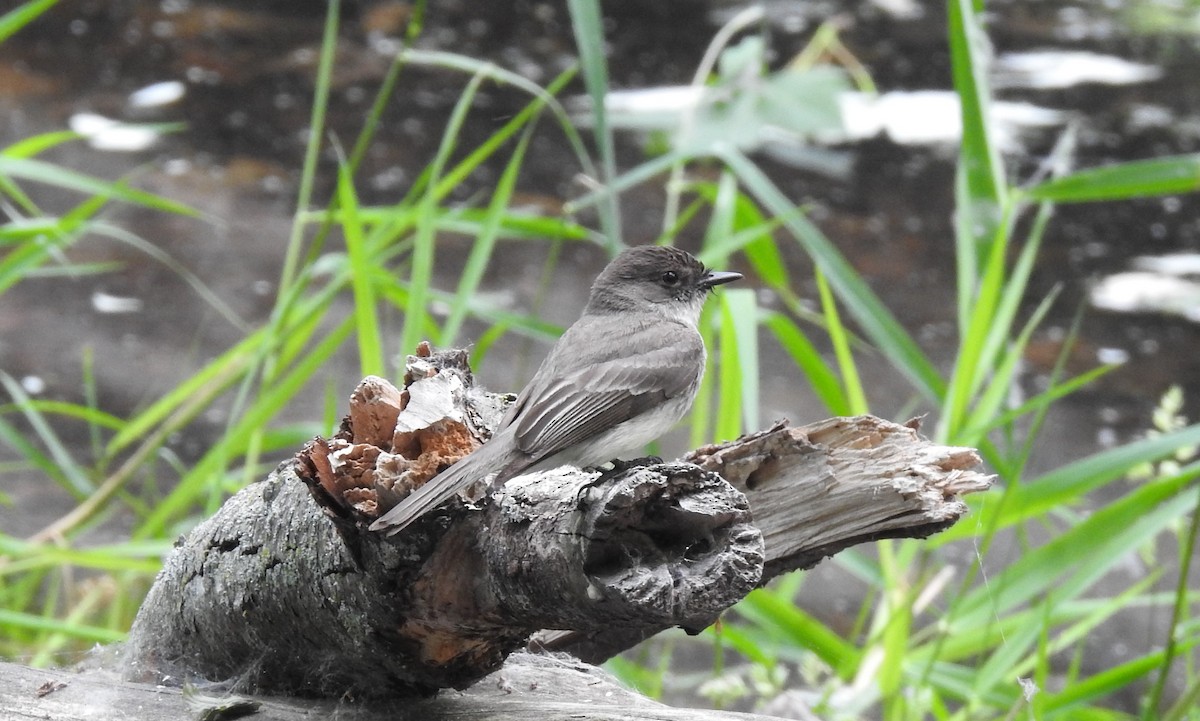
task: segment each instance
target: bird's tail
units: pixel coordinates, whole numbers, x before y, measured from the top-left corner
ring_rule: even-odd
[[[403,530],[419,518],[451,499],[459,492],[469,487],[471,483],[482,480],[489,475],[496,474],[496,481],[502,482],[513,464],[511,456],[502,452],[501,444],[492,445],[496,439],[493,439],[428,481],[371,524],[370,531],[385,531],[387,536],[391,536]]]
[[[386,531],[386,536],[391,536],[403,530],[416,520],[449,500],[472,480],[469,475],[471,464],[464,458],[427,482],[402,500],[385,514],[372,523],[370,527],[370,531]]]

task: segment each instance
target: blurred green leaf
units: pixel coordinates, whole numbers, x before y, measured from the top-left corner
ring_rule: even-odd
[[[606,45],[603,20],[598,0],[567,0],[573,32],[579,54],[583,77],[591,103],[591,121],[594,139],[600,153],[602,174],[596,178],[603,185],[609,185],[617,175],[615,144],[604,101],[609,89]],[[623,244],[619,207],[615,196],[610,195],[603,198],[600,203],[600,221],[611,253]]]
[[[90,195],[107,197],[164,212],[195,217],[199,215],[198,211],[176,201],[154,194],[128,187],[122,183],[115,183],[99,179],[46,162],[29,158],[11,157],[0,155],[0,175],[42,183]]]
[[[1051,602],[1060,602],[1081,593],[1093,582],[1121,561],[1126,550],[1139,547],[1195,505],[1195,497],[1180,494],[1200,475],[1200,466],[1185,473],[1137,489],[1095,512],[1069,529],[1062,529],[1048,542],[1025,553],[998,573],[990,574],[988,586],[969,593],[959,599],[946,621],[950,629],[975,627],[1037,596],[1048,596]]]
[[[726,403],[722,402],[722,414],[732,410],[734,416],[740,418],[740,426],[735,433],[730,426],[719,436],[721,440],[734,438],[741,434],[757,428],[759,421],[759,381],[762,374],[758,350],[758,308],[753,290],[739,288],[722,291],[720,295],[722,314],[722,342],[721,392],[723,399],[728,389],[726,383],[738,385],[736,396],[739,404],[726,409]],[[736,357],[736,369],[727,374],[727,349],[731,343]]]
[[[64,633],[72,637],[95,643],[112,643],[124,640],[126,634],[121,631],[81,624],[49,617],[0,608],[0,627],[13,627],[21,629]]]
[[[1045,181],[1026,190],[1026,196],[1035,200],[1065,203],[1104,201],[1194,192],[1200,188],[1200,153],[1122,163],[1077,172]]]
[[[342,227],[346,241],[347,254],[350,264],[350,276],[354,299],[355,326],[358,343],[360,372],[363,377],[370,375],[386,376],[386,367],[376,306],[377,302],[374,279],[376,264],[366,243],[364,230],[357,217],[358,200],[348,168],[344,163],[339,166],[337,186],[338,203],[343,215]]]
[[[807,337],[791,319],[779,312],[769,312],[764,316],[763,323],[775,336],[780,345],[801,371],[804,377],[832,415],[852,415],[851,407],[837,375],[824,361],[819,352]]]
[[[952,73],[961,108],[963,137],[958,171],[964,175],[969,205],[957,207],[957,213],[969,213],[973,221],[970,226],[971,236],[976,242],[986,242],[993,237],[1003,209],[1007,204],[1008,189],[1004,167],[991,127],[991,92],[988,77],[991,45],[982,27],[982,13],[972,0],[948,0],[949,38]]]
[[[19,30],[56,4],[58,0],[32,0],[16,7],[0,17],[0,43],[2,43]]]
[[[928,540],[934,547],[974,535],[981,527],[997,530],[1050,513],[1058,508],[1082,501],[1086,495],[1124,477],[1134,467],[1170,456],[1179,448],[1200,443],[1200,423],[1175,432],[1147,438],[1092,455],[1044,474],[1015,488],[1002,506],[995,505],[995,492],[968,498],[975,510],[971,524],[958,524]]]
[[[772,593],[770,589],[757,589],[749,594],[737,607],[738,613],[761,626],[771,629],[779,639],[812,651],[839,674],[850,674],[860,658],[858,647],[846,641],[820,621],[794,605],[792,599],[781,594]]]

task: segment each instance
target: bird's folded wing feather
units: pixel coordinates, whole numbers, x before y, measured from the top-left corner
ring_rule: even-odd
[[[593,364],[554,380],[533,391],[514,420],[515,442],[520,449],[536,459],[542,459],[595,436],[655,408],[669,399],[691,392],[697,381],[704,362],[703,346],[697,334],[682,335],[648,352]]]

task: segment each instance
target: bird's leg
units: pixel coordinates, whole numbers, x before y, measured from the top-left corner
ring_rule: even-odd
[[[621,474],[630,469],[647,467],[663,463],[663,458],[656,456],[646,456],[628,460],[613,459],[599,466],[582,469],[589,471],[597,471],[601,474],[578,490],[580,494]]]
[[[627,460],[613,459],[606,464],[612,468],[605,470],[602,469],[602,474],[601,478],[607,478],[624,472],[631,469],[646,467],[663,463],[663,458],[656,456],[646,456]]]

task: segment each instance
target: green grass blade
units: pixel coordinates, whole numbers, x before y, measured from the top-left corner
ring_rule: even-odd
[[[498,239],[525,241],[568,240],[573,241],[584,240],[601,243],[600,236],[583,226],[564,218],[533,215],[523,209],[508,211],[500,216],[496,233]],[[372,238],[397,237],[414,225],[417,217],[416,209],[401,204],[387,207],[363,206],[358,209],[358,218],[365,228],[370,230]],[[490,209],[460,208],[439,208],[436,224],[437,230],[477,236],[491,220]],[[342,222],[344,218],[341,210],[314,210],[304,214],[303,221],[307,223]]]
[[[377,299],[374,291],[375,263],[366,245],[363,228],[357,217],[358,201],[349,167],[343,163],[339,167],[337,186],[337,200],[341,211],[342,225],[350,268],[351,285],[354,299],[354,313],[361,376],[386,376],[386,366],[377,311]]]
[[[1027,552],[999,573],[990,577],[987,586],[960,597],[948,621],[952,633],[959,628],[967,629],[986,623],[996,614],[1003,613],[1039,595],[1048,595],[1053,602],[1060,602],[1079,593],[1118,563],[1128,549],[1137,548],[1194,507],[1196,498],[1183,493],[1200,473],[1200,466],[1186,472],[1138,489],[1092,514],[1044,545]]]
[[[735,434],[722,434],[719,439],[730,439],[756,428],[760,422],[759,402],[760,398],[759,381],[762,371],[760,365],[758,349],[758,308],[754,290],[741,288],[725,290],[720,296],[722,311],[722,399],[725,395],[727,379],[730,383],[736,382],[739,386],[737,394],[741,410],[740,417],[741,425]],[[736,377],[728,380],[724,364],[726,347],[732,341],[736,357]],[[730,332],[727,336],[726,327]]]
[[[52,616],[38,615],[0,608],[0,625],[19,629],[61,633],[87,641],[106,644],[122,641],[126,637],[124,632],[57,619]]]
[[[256,347],[264,341],[267,335],[266,329],[262,329],[241,341],[131,419],[107,444],[106,453],[111,456],[117,454],[134,442],[149,434],[152,428],[165,420],[179,408],[185,406],[188,400],[203,394],[213,397],[234,382],[252,362]]]
[[[2,43],[26,25],[31,22],[56,4],[59,0],[32,0],[16,7],[0,17],[0,43]]]
[[[1200,154],[1190,154],[1121,163],[1099,168],[1084,170],[1046,181],[1026,190],[1025,194],[1034,200],[1067,203],[1105,201],[1194,192],[1200,188]]]
[[[524,337],[543,342],[552,342],[562,334],[563,327],[543,321],[534,316],[504,310],[498,307],[486,297],[473,296],[468,302],[468,313],[485,321],[490,325],[499,325],[504,327],[504,332],[511,331]],[[433,289],[430,296],[440,303],[449,304],[454,301],[454,296],[447,292]],[[479,367],[473,363],[472,367]]]
[[[959,524],[926,541],[934,547],[974,535],[977,528],[990,528],[994,531],[1037,517],[1081,499],[1087,494],[1125,476],[1132,468],[1170,456],[1180,449],[1200,444],[1200,423],[1178,431],[1144,439],[1095,454],[1047,473],[1012,490],[1009,500],[1001,506],[994,503],[995,492],[973,497],[970,502],[974,507],[973,522]]]
[[[591,230],[567,219],[523,214],[524,211],[506,210],[495,218],[496,227],[494,231],[497,239],[528,241],[564,240],[577,241],[585,240],[601,244],[601,238]],[[482,210],[470,209],[454,209],[439,218],[438,229],[467,235],[479,235],[485,232],[492,222],[492,208]],[[518,166],[514,172],[520,171]]]
[[[491,325],[476,341],[471,349],[470,360],[470,367],[477,368],[481,367],[483,362],[492,346],[509,330],[508,326],[502,322],[498,322]]]
[[[973,216],[974,208],[967,182],[967,173],[962,170],[960,161],[960,166],[954,181],[954,192],[955,210],[953,214],[956,295],[957,327],[962,330],[970,327],[969,320],[978,284],[978,277],[980,272],[978,259],[979,245],[976,240],[977,224]]]
[[[186,205],[155,194],[128,187],[123,184],[106,181],[36,159],[7,157],[0,155],[0,175],[42,183],[95,196],[102,196],[164,212],[198,218],[200,213]]]
[[[475,296],[496,244],[504,220],[506,211],[513,195],[531,135],[528,129],[521,137],[497,183],[487,210],[460,277],[447,319],[443,325],[440,343],[447,347],[454,344],[470,306],[470,299]]]
[[[141,540],[166,534],[170,522],[186,517],[207,488],[217,489],[221,486],[216,482],[228,463],[246,450],[254,431],[264,428],[329,360],[354,331],[354,318],[346,318],[327,336],[314,346],[269,387],[265,389],[226,432],[222,440],[205,454],[180,481],[170,494],[156,505],[133,534],[134,539]]]
[[[81,549],[54,546],[49,544],[25,542],[0,533],[0,551],[6,558],[6,564],[0,570],[0,577],[13,575],[18,572],[41,568],[49,569],[71,566],[99,571],[128,571],[152,575],[161,569],[163,556],[170,552],[171,544],[165,540],[146,543],[120,543]]]
[[[961,338],[953,372],[944,401],[939,437],[948,440],[965,422],[973,392],[991,370],[984,357],[984,351],[987,345],[986,339],[994,333],[998,300],[1005,286],[1007,252],[1013,217],[1007,213],[1005,219],[994,228],[994,235],[987,246],[988,251],[982,275],[973,298],[969,300],[971,310],[965,314],[967,325],[959,328]],[[1006,334],[1008,328],[1000,328],[999,333]]]
[[[742,251],[760,280],[781,293],[791,294],[788,270],[771,234],[783,223],[781,219],[767,218],[751,199],[738,189],[735,175],[726,171],[715,186],[711,183],[697,183],[690,186],[713,206],[713,213],[706,230],[705,240],[698,257],[705,265],[725,264],[733,252]],[[684,227],[680,224],[669,237],[677,237]],[[684,219],[695,210],[688,208],[679,218]]]
[[[317,168],[325,130],[325,118],[332,83],[333,65],[336,54],[341,0],[328,0],[320,53],[318,59],[305,151],[297,194],[296,208],[281,270],[279,285],[279,298],[288,297],[288,292],[295,280],[304,242],[304,225],[300,220],[301,214],[307,210],[311,204]],[[278,314],[284,310],[277,304],[274,314]]]
[[[1033,332],[1040,323],[1057,295],[1056,290],[1042,301],[1027,322],[1015,341],[1009,342],[1018,311],[1026,298],[1026,290],[1051,212],[1050,204],[1041,204],[1027,239],[1012,270],[988,298],[989,313],[984,316],[972,316],[972,322],[981,323],[980,333],[970,332],[973,342],[981,345],[978,352],[970,355],[977,369],[965,374],[970,377],[969,401],[975,404],[974,410],[963,408],[957,424],[948,426],[948,437],[954,444],[975,443],[977,439],[961,436],[962,426],[979,425],[995,415],[1016,378],[1020,358]],[[1006,262],[1005,257],[993,255],[988,264],[995,262],[1002,267]],[[1011,232],[1007,219],[1001,226],[1006,234]],[[997,239],[993,246],[1007,247],[1007,242]],[[980,389],[988,382],[991,387],[979,397]],[[956,374],[964,362],[960,359],[956,364]],[[990,266],[985,277],[990,275]]]
[[[1161,717],[1160,721],[1182,721],[1195,718],[1195,711],[1200,705],[1200,683],[1196,683],[1193,676],[1193,681],[1188,689],[1177,698],[1173,706]]]
[[[737,607],[738,613],[762,627],[769,630],[778,638],[787,640],[814,653],[839,674],[852,670],[860,657],[859,650],[819,621],[793,604],[790,597],[784,597],[767,589],[757,589],[749,594]]]
[[[0,440],[15,452],[20,461],[11,461],[18,466],[38,470],[63,487],[70,487],[71,483],[67,478],[63,470],[56,460],[39,449],[25,436],[28,435],[0,417]],[[21,409],[21,404],[7,404],[7,407]]]
[[[74,459],[54,428],[32,403],[32,399],[27,395],[19,383],[8,374],[0,370],[0,383],[48,451],[56,466],[61,471],[55,477],[65,481],[67,490],[78,496],[83,497],[95,490],[95,485],[85,469]]]
[[[41,153],[64,143],[80,139],[81,135],[73,131],[52,131],[20,140],[10,145],[0,152],[2,156],[13,158],[30,158]]]
[[[791,319],[779,312],[770,312],[764,316],[763,323],[774,335],[777,341],[801,371],[814,391],[832,415],[852,415],[851,407],[837,375],[824,361],[815,347]]]
[[[87,231],[117,240],[130,246],[172,271],[182,280],[215,311],[241,332],[245,333],[250,331],[249,324],[244,320],[215,292],[192,271],[155,244],[123,228],[101,221],[88,224]]]
[[[717,348],[716,341],[718,325],[713,318],[721,312],[717,304],[709,303],[702,310],[699,326],[702,341],[707,349],[705,369],[690,412],[690,422],[689,441],[692,448],[713,440],[715,436],[714,399],[718,382],[716,378],[718,362],[714,357],[713,349]]]
[[[79,420],[89,425],[114,430],[124,426],[125,421],[116,416],[96,408],[63,401],[29,399],[25,405],[41,413]],[[16,404],[10,405],[0,405],[0,414],[6,413],[18,408]]]
[[[602,187],[588,192],[564,204],[564,213],[575,214],[582,210],[604,204],[610,198],[647,182],[657,179],[662,173],[670,171],[674,165],[694,159],[694,155],[687,151],[674,150],[646,161],[618,176]]]
[[[1076,681],[1057,693],[1049,694],[1042,702],[1044,712],[1049,713],[1066,710],[1090,700],[1099,699],[1126,689],[1133,683],[1151,673],[1161,665],[1163,660],[1163,651],[1148,654],[1136,659],[1107,668],[1085,679]]]
[[[746,375],[740,365],[741,356],[737,348],[739,334],[738,329],[739,321],[735,319],[732,309],[723,294],[719,307],[717,378],[717,391],[718,403],[713,432],[716,440],[726,440],[737,438],[743,430],[744,406],[742,378]]]
[[[726,171],[722,173],[711,196],[711,214],[705,230],[705,236],[702,248],[709,248],[734,234],[735,220],[735,208],[738,194],[736,179],[732,174]]]
[[[575,70],[569,69],[560,74],[544,89],[518,74],[499,67],[491,63],[446,52],[406,49],[403,53],[404,59],[410,63],[433,65],[455,69],[516,87],[534,96],[534,100],[514,116],[443,178],[439,186],[437,195],[440,200],[460,184],[479,164],[545,108],[550,108],[584,172],[595,177],[597,172],[583,142],[566,112],[555,97],[575,76]]]
[[[790,288],[791,282],[786,265],[770,233],[783,221],[763,220],[763,222],[743,226],[744,232],[749,231],[755,233],[743,248],[745,256],[755,270],[756,275],[764,282],[774,288]],[[755,207],[755,213],[761,216]]]
[[[989,384],[976,401],[959,428],[952,431],[951,442],[955,444],[970,444],[978,442],[978,437],[966,431],[973,428],[985,428],[1001,414],[1003,405],[1009,397],[1032,333],[1045,317],[1058,294],[1056,290],[1046,297],[1035,309],[1017,337],[1000,358],[994,358],[992,364],[993,370]]]
[[[870,410],[849,344],[848,334],[840,319],[835,300],[823,273],[818,272],[816,277],[823,313],[841,376],[841,383],[845,397],[845,401],[851,415],[864,414]]]
[[[991,95],[988,78],[990,43],[981,25],[982,15],[972,0],[949,0],[948,5],[950,51],[954,84],[960,101],[963,133],[960,171],[966,175],[966,184],[972,207],[972,216],[976,224],[971,236],[980,241],[993,237],[1003,208],[1007,205],[1008,188],[1003,164],[991,130],[990,111]]]
[[[603,23],[598,0],[568,0],[567,5],[571,14],[572,27],[580,57],[584,81],[590,98],[594,139],[600,152],[602,176],[596,179],[607,186],[617,176],[615,150],[612,131],[609,126],[605,102],[608,91],[608,80]],[[600,211],[601,226],[611,248],[620,247],[622,243],[619,207],[615,195],[608,194],[601,204]]]
[[[1168,682],[1176,655],[1181,651],[1179,639],[1184,637],[1182,626],[1185,618],[1191,614],[1191,605],[1189,601],[1189,571],[1194,560],[1198,531],[1200,527],[1200,497],[1196,506],[1192,508],[1189,526],[1185,533],[1179,552],[1177,583],[1171,621],[1166,633],[1166,640],[1164,652],[1165,657],[1153,686],[1145,703],[1144,721],[1149,721],[1158,716],[1165,688]],[[1196,490],[1200,495],[1200,483]]]
[[[106,206],[107,197],[99,195],[89,197],[60,217],[54,218],[43,215],[34,207],[40,217],[29,219],[18,218],[2,227],[6,238],[17,245],[0,260],[0,293],[22,280],[38,269],[42,263],[52,258],[63,268],[69,264],[63,251],[75,243],[96,224],[92,219]],[[26,202],[23,196],[17,202]]]
[[[979,414],[982,425],[970,425],[960,433],[963,438],[981,438],[994,429],[1009,425],[1022,417],[1039,410],[1047,408],[1053,401],[1063,398],[1090,384],[1102,376],[1120,367],[1119,365],[1106,365],[1085,372],[1060,383],[1056,383],[1045,391],[1031,398],[1017,407],[989,418],[984,418],[983,414]]]
[[[393,95],[395,87],[405,62],[404,53],[399,53],[392,61],[376,95],[371,108],[367,113],[363,128],[357,137],[348,162],[353,174],[357,172],[381,124],[384,114]],[[410,5],[410,11],[404,35],[406,45],[411,46],[417,41],[423,29],[427,10],[428,0],[418,0]]]
[[[471,104],[485,76],[476,73],[460,96],[453,110],[430,170],[431,183],[422,197],[418,206],[418,217],[405,311],[405,320],[401,339],[400,352],[404,354],[414,352],[424,333],[424,324],[419,320],[425,317],[428,293],[432,278],[436,232],[437,201],[436,185],[455,146]]]

